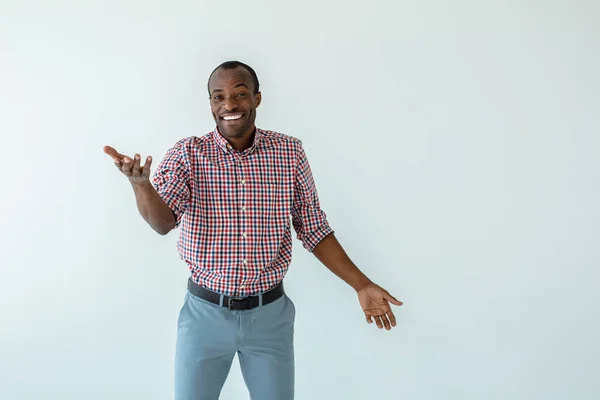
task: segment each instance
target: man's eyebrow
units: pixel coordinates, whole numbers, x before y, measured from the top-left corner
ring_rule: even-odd
[[[249,89],[248,85],[242,82],[234,86],[234,88],[242,87],[246,87],[244,88]],[[223,92],[223,89],[212,89],[211,94],[214,94],[216,92]]]

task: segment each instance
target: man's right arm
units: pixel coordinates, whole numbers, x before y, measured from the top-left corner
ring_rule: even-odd
[[[153,159],[149,156],[143,166],[140,165],[140,155],[136,153],[133,159],[125,155],[119,153],[113,148],[109,146],[104,146],[104,152],[112,157],[116,167],[129,179],[134,191],[139,212],[146,222],[159,234],[165,235],[176,227],[176,219],[173,211],[161,197],[153,186],[150,181],[150,167]]]
[[[165,202],[159,195],[149,180],[132,184],[136,199],[138,209],[141,215],[144,219],[155,231],[161,235],[165,235],[175,228],[176,224],[176,220],[173,212]]]

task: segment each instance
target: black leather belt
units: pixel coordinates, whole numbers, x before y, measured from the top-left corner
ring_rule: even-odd
[[[259,306],[260,302],[259,296],[235,297],[223,296],[223,306],[231,310],[246,310],[255,308]],[[220,305],[220,299],[221,295],[208,289],[198,285],[189,278],[188,281],[188,291],[195,296],[215,304]],[[262,294],[262,305],[268,304],[280,298],[284,293],[283,283],[281,283],[269,291]]]

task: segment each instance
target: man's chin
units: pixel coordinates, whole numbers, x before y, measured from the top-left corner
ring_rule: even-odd
[[[243,131],[241,130],[235,130],[229,129],[225,127],[219,127],[219,132],[224,136],[228,138],[238,138],[243,136]]]
[[[241,127],[237,127],[219,126],[219,132],[228,138],[240,138],[244,136],[250,128],[246,127],[247,126]]]

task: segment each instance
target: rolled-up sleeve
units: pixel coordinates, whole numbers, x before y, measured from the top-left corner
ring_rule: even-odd
[[[298,146],[294,192],[294,197],[292,209],[292,223],[299,239],[307,250],[312,253],[317,244],[329,234],[334,232],[327,220],[325,212],[321,209],[317,191],[310,166],[301,142]]]
[[[185,140],[181,140],[168,150],[164,158],[159,164],[153,177],[152,183],[160,196],[171,209],[175,217],[177,228],[180,224],[183,216],[188,206],[190,198],[189,171],[183,152]]]

